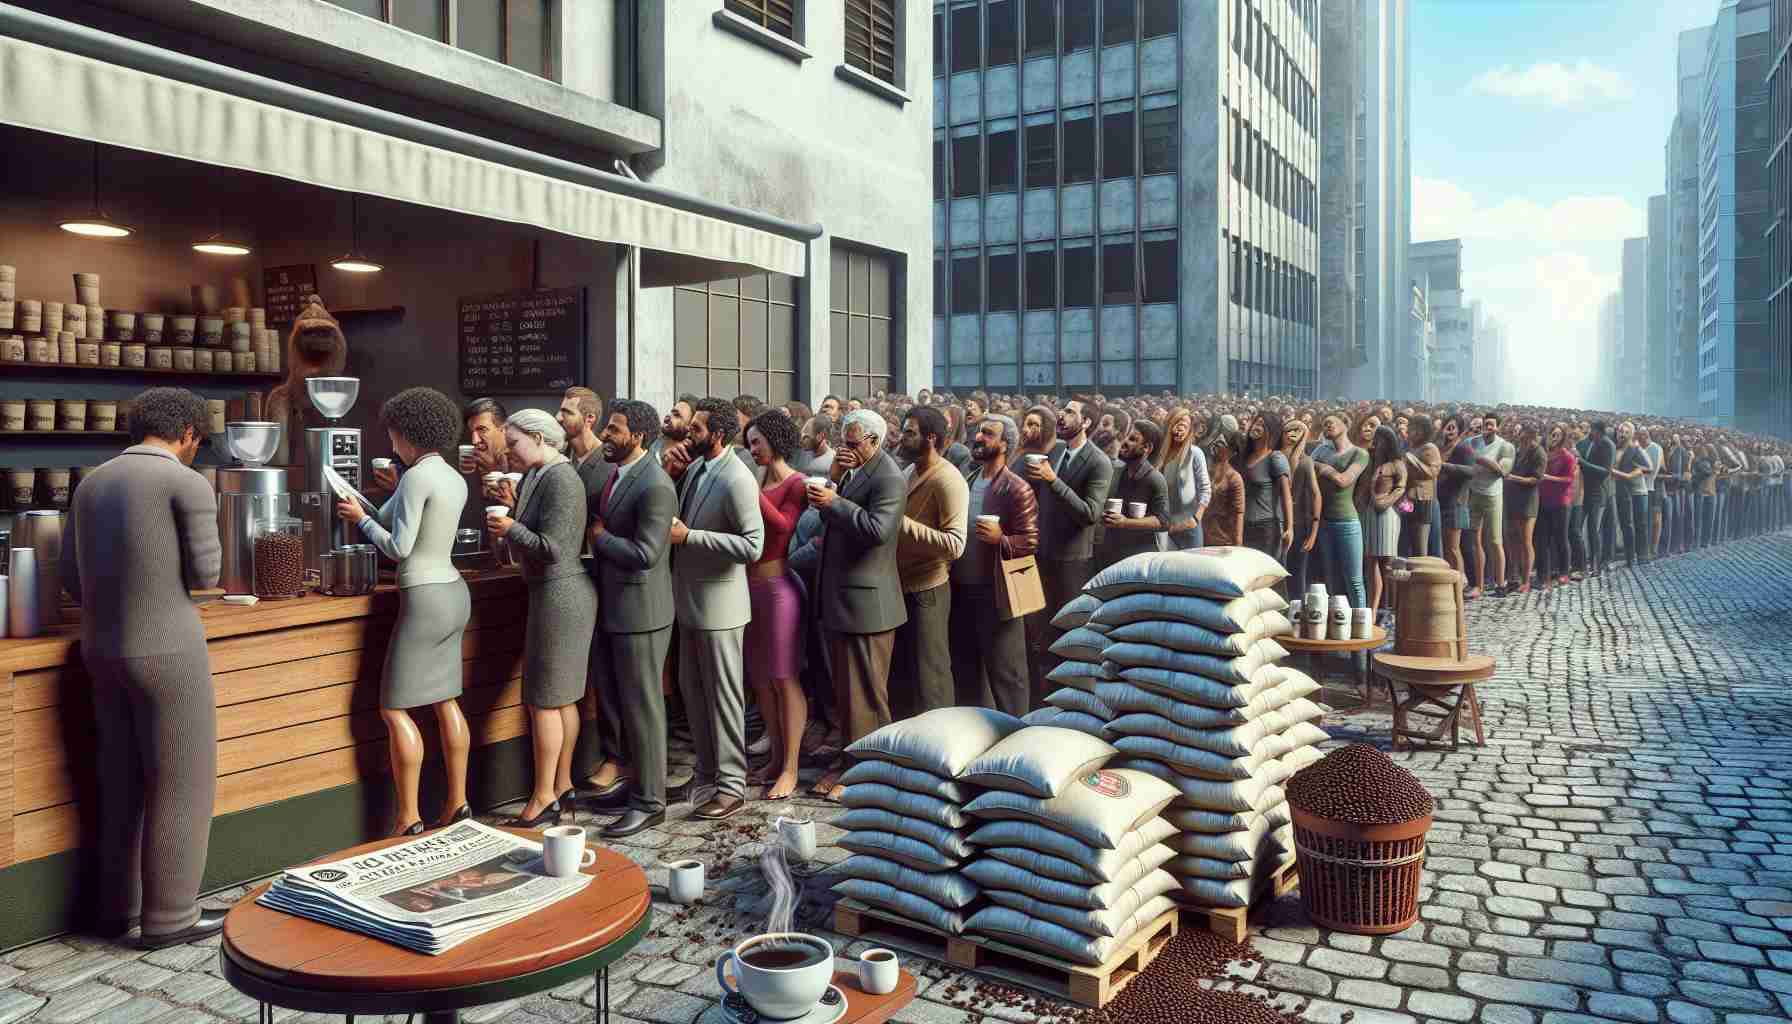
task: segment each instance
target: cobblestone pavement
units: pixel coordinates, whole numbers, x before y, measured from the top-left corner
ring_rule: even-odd
[[[1404,933],[1379,939],[1329,933],[1308,925],[1293,894],[1253,915],[1252,934],[1263,962],[1233,967],[1227,986],[1254,986],[1312,1022],[1483,1021],[1493,1024],[1585,1024],[1596,1021],[1755,1024],[1792,1019],[1792,696],[1792,630],[1792,535],[1781,534],[1580,584],[1545,597],[1534,595],[1472,605],[1470,627],[1475,648],[1499,657],[1498,677],[1481,688],[1490,733],[1487,747],[1398,755],[1438,796],[1420,923]],[[654,934],[612,971],[612,1005],[623,1020],[685,1024],[714,1021],[712,962],[729,941],[758,930],[764,892],[752,864],[774,813],[829,817],[839,809],[798,799],[784,805],[759,805],[722,827],[679,819],[618,846],[660,880],[656,863],[672,854],[706,860],[718,882],[698,909],[660,905]],[[143,954],[76,936],[0,955],[0,1023],[253,1020],[256,1008],[217,977],[215,942]],[[911,960],[923,976],[921,997],[896,1020],[916,1024],[1042,1020],[1036,1003],[989,997],[952,970]],[[590,981],[528,999],[468,1012],[467,1022],[517,1024],[592,1018]],[[827,845],[840,832],[822,824],[819,862],[806,878],[799,922],[820,930],[850,955],[860,945],[826,931],[831,901],[826,868],[847,855]],[[1386,708],[1327,716],[1335,740],[1387,741]],[[329,1019],[283,1012],[279,1020]]]

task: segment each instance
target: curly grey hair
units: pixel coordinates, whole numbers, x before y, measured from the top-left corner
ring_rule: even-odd
[[[888,431],[886,422],[880,414],[868,408],[862,408],[846,414],[841,429],[843,438],[846,431],[855,425],[859,426],[864,436],[877,438],[881,442],[887,435]]]
[[[556,452],[563,452],[566,446],[566,437],[563,429],[553,416],[542,410],[531,408],[525,408],[510,415],[504,424],[506,428],[514,428],[524,434],[537,435],[545,446]]]
[[[202,441],[208,436],[210,418],[205,400],[184,388],[168,387],[152,387],[140,393],[132,403],[129,419],[130,435],[133,444],[142,444],[148,437],[178,444],[182,441],[188,427],[192,428],[195,437]]]

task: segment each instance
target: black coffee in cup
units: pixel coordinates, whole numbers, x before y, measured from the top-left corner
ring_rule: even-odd
[[[816,943],[798,940],[765,941],[743,953],[742,959],[748,964],[761,969],[774,970],[788,970],[811,966],[830,956],[830,950]]]

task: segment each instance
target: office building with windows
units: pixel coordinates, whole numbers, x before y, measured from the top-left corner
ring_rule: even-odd
[[[1597,342],[1595,363],[1586,401],[1595,409],[1616,410],[1623,404],[1617,385],[1619,359],[1624,328],[1624,306],[1621,292],[1612,292],[1601,301],[1597,321]]]
[[[1669,373],[1670,321],[1670,246],[1668,237],[1669,197],[1665,194],[1649,197],[1647,209],[1647,362],[1647,389],[1641,406],[1642,410],[1652,415],[1670,416],[1668,401],[1670,387]]]
[[[1628,411],[1645,411],[1650,371],[1648,360],[1649,294],[1649,254],[1647,236],[1623,239],[1621,244],[1620,283],[1624,328],[1619,340],[1614,385],[1621,396],[1619,406]]]
[[[1703,78],[1711,26],[1680,32],[1677,43],[1677,109],[1665,147],[1666,187],[1669,202],[1667,229],[1669,270],[1668,295],[1668,383],[1667,412],[1678,417],[1698,416],[1700,300],[1700,128],[1704,97]]]
[[[1461,282],[1462,266],[1462,244],[1460,239],[1445,239],[1416,243],[1409,248],[1408,267],[1417,285],[1424,288],[1435,333],[1435,349],[1429,360],[1428,395],[1447,400],[1464,400],[1472,397],[1476,370],[1475,315],[1465,300]]]
[[[1322,277],[1321,350],[1329,391],[1362,398],[1419,394],[1425,385],[1413,373],[1407,324],[1411,282],[1406,262],[1411,241],[1408,0],[1361,0],[1325,5],[1322,13],[1321,256]]]
[[[1792,0],[1773,0],[1770,41],[1771,64],[1767,79],[1771,126],[1768,171],[1770,187],[1770,219],[1766,235],[1770,258],[1769,297],[1769,320],[1772,367],[1770,387],[1776,403],[1770,429],[1781,436],[1792,437]]]
[[[1770,134],[1767,80],[1773,57],[1769,50],[1769,0],[1723,0],[1709,42],[1703,79],[1704,98],[1700,126],[1700,255],[1699,416],[1713,423],[1751,431],[1770,430],[1779,398],[1774,395],[1773,347],[1767,316],[1769,281],[1767,229],[1772,217],[1767,170]]]
[[[1227,391],[1313,395],[1318,387],[1318,7],[1316,0],[1232,0],[1197,4],[1123,0],[961,0],[934,6],[934,382],[953,391],[992,388],[1045,392]]]

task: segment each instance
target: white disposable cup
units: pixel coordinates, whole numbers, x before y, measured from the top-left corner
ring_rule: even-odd
[[[1351,612],[1351,638],[1359,640],[1368,640],[1373,634],[1373,612],[1367,608],[1353,608]]]
[[[392,460],[388,458],[375,458],[370,461],[371,467],[376,470],[383,470],[392,467]]]
[[[990,514],[981,514],[976,517],[979,524],[987,523],[992,526],[999,526],[1000,522],[1000,515]]]
[[[493,516],[507,516],[510,511],[510,507],[505,505],[494,505],[485,506],[485,512],[488,517]]]
[[[680,860],[666,863],[668,895],[674,903],[685,905],[693,903],[702,897],[705,884],[705,869],[702,861],[692,860]]]
[[[825,476],[814,475],[806,477],[806,485],[813,488],[825,490],[829,486],[830,482],[829,478]]]
[[[1026,464],[1030,466],[1043,464],[1047,458],[1045,454],[1030,453],[1025,456]]]
[[[1106,505],[1106,511],[1111,514],[1122,514],[1124,507],[1124,502],[1122,499],[1112,498],[1107,500]]]
[[[503,473],[504,478],[509,481],[514,485],[520,484],[525,474],[514,472]]]
[[[458,458],[463,471],[471,471],[467,468],[474,464],[476,453],[475,446],[470,444],[463,444],[458,446]]]
[[[490,486],[494,486],[504,479],[505,474],[500,471],[491,471],[484,474],[482,478],[484,484]]]
[[[1145,516],[1147,507],[1146,503],[1142,502],[1132,502],[1127,504],[1126,509],[1126,514],[1128,518],[1141,518]]]
[[[788,854],[798,861],[806,863],[814,859],[817,851],[817,842],[815,824],[812,819],[803,819],[781,816],[774,821],[774,828],[781,839]]]
[[[900,962],[894,951],[878,947],[861,954],[858,963],[860,985],[868,994],[879,995],[888,994],[894,991],[900,979]]]
[[[585,829],[579,826],[554,826],[543,831],[542,858],[545,871],[552,877],[568,877],[582,869],[595,863],[597,853],[585,844]]]

